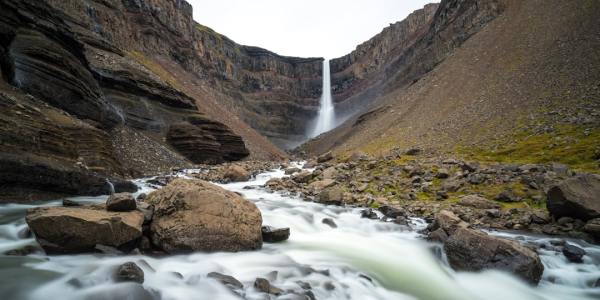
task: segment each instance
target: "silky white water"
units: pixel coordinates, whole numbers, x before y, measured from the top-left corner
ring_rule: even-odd
[[[477,273],[456,273],[448,267],[438,245],[424,241],[416,231],[427,226],[422,219],[411,219],[411,228],[390,223],[360,218],[360,208],[328,206],[303,201],[290,195],[270,192],[261,187],[269,178],[285,176],[281,169],[259,175],[249,182],[220,185],[227,189],[241,193],[261,210],[264,224],[291,228],[291,239],[281,244],[267,244],[259,251],[232,253],[198,253],[157,258],[145,256],[125,256],[117,257],[94,255],[47,256],[40,254],[23,257],[0,256],[0,294],[3,299],[147,299],[149,290],[159,299],[240,299],[235,294],[217,282],[206,277],[207,273],[215,271],[234,276],[244,284],[244,298],[249,299],[269,299],[252,287],[255,277],[269,278],[274,285],[286,290],[302,291],[301,284],[309,282],[316,299],[440,299],[444,300],[495,299],[600,299],[600,288],[593,288],[595,280],[600,279],[600,247],[575,240],[569,241],[587,250],[583,265],[569,263],[560,252],[541,250],[540,255],[546,269],[538,287],[531,287],[511,275],[496,271]],[[26,227],[23,217],[26,209],[35,205],[6,204],[0,206],[0,249],[4,251],[35,243],[35,239],[20,239],[17,232]],[[111,275],[114,267],[128,261],[136,262],[146,273],[142,290],[139,285],[112,282]],[[494,233],[534,244],[549,243],[550,237]],[[90,203],[106,201],[106,197],[72,197],[79,202]],[[332,228],[322,223],[323,218],[332,218],[338,227]],[[288,294],[270,299],[303,299],[297,295]],[[152,190],[140,179],[139,183],[145,193]],[[60,205],[59,200],[38,205]]]
[[[311,137],[315,137],[323,133],[333,129],[335,120],[335,111],[332,98],[331,87],[330,69],[329,60],[323,60],[322,88],[323,86],[320,102],[320,108],[318,114],[317,121]]]

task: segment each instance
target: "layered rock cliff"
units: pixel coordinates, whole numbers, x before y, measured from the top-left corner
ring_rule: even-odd
[[[246,158],[280,159],[286,156],[260,133],[285,146],[293,138],[303,139],[305,120],[315,114],[320,93],[321,59],[283,57],[263,49],[239,45],[219,34],[193,21],[191,6],[183,0],[97,0],[67,1],[1,0],[0,5],[0,70],[2,75],[0,87],[3,117],[0,129],[2,160],[0,176],[3,198],[16,199],[57,197],[55,193],[68,194],[99,194],[107,191],[106,177],[115,182],[127,177],[160,172],[175,167],[189,166],[193,163],[215,163]]]

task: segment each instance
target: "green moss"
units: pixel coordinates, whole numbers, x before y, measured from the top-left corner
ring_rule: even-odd
[[[547,163],[556,162],[565,164],[577,170],[592,172],[599,172],[597,160],[600,149],[600,129],[596,128],[586,134],[584,127],[564,124],[555,126],[555,131],[551,133],[539,134],[532,134],[527,131],[522,131],[514,135],[511,139],[514,142],[506,143],[496,149],[469,147],[471,148],[459,148],[458,152],[473,160],[488,162],[517,163]]]

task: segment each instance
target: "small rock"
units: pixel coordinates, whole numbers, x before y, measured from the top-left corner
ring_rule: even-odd
[[[126,262],[118,267],[115,272],[113,277],[116,282],[136,282],[142,284],[144,281],[144,273],[142,269],[133,262]]]
[[[136,201],[130,193],[117,193],[109,196],[109,197],[106,203],[106,211],[122,212],[126,212],[131,211],[136,209]]]
[[[284,173],[287,175],[289,175],[302,171],[298,168],[292,167],[293,168],[289,168],[285,169]]]
[[[231,276],[222,274],[217,272],[212,272],[207,274],[207,277],[210,278],[214,279],[224,285],[230,288],[235,289],[243,289],[243,285],[240,281],[235,278]]]
[[[81,204],[73,200],[67,199],[66,198],[62,200],[62,206],[67,207],[75,207],[82,206]]]
[[[141,202],[147,197],[147,194],[146,193],[142,193],[138,195],[136,199],[136,201]]]
[[[271,284],[267,279],[261,278],[256,278],[254,285],[255,288],[260,291],[265,293],[274,295],[278,296],[282,294],[285,292],[281,289],[272,285]]]
[[[501,213],[499,209],[489,209],[485,211],[487,216],[491,217],[492,218],[497,218],[501,217]]]
[[[322,218],[322,223],[328,225],[332,228],[337,228],[337,224],[335,223],[333,219],[329,218],[324,218],[323,220]]]
[[[333,159],[333,155],[331,151],[328,151],[317,158],[317,162],[319,163],[323,163],[329,161]]]
[[[291,178],[294,182],[301,183],[307,183],[311,180],[313,175],[311,172],[307,171],[302,171],[302,172],[294,174]]]
[[[449,172],[448,170],[444,168],[439,168],[441,169],[438,169],[436,174],[436,178],[440,179],[444,179],[448,178],[450,173]]]
[[[275,243],[284,241],[288,239],[290,235],[290,228],[276,228],[269,226],[262,226],[261,230],[262,234],[263,241],[269,243]]]
[[[586,254],[585,250],[581,249],[581,248],[568,243],[566,243],[563,248],[562,252],[565,257],[570,261],[576,263],[581,263],[583,262],[582,257]]]
[[[371,209],[366,209],[361,211],[361,218],[376,219],[378,219],[378,216],[376,212]]]
[[[405,152],[405,156],[406,155],[412,156],[420,154],[422,151],[421,149],[417,148],[412,148],[408,150]]]
[[[521,199],[515,195],[513,191],[509,190],[506,190],[502,192],[495,197],[495,200],[503,202],[519,202]]]

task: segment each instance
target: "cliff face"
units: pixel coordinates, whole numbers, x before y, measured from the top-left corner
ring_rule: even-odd
[[[280,159],[286,156],[259,133],[285,144],[290,136],[303,136],[305,120],[315,114],[320,93],[321,59],[305,59],[280,56],[263,49],[238,45],[225,37],[192,21],[191,6],[186,2],[177,0],[95,0],[73,1],[2,0],[0,4],[0,97],[2,104],[0,175],[3,198],[13,199],[57,197],[57,193],[68,194],[95,194],[106,192],[105,177],[116,181],[131,176],[154,173],[195,163],[215,163],[247,157],[262,159]]]
[[[497,1],[479,0],[444,0],[439,4],[430,4],[408,16],[405,20],[392,25],[370,40],[358,46],[356,50],[346,56],[332,60],[332,86],[337,112],[343,116],[360,112],[377,104],[375,100],[395,89],[407,86],[415,82],[441,62],[467,39],[500,14],[501,8]]]
[[[96,36],[121,49],[138,53],[150,59],[157,57],[165,58],[201,80],[212,89],[211,93],[222,94],[219,105],[224,106],[245,122],[280,146],[284,146],[291,140],[304,139],[306,119],[312,118],[316,113],[321,86],[321,58],[306,58],[283,57],[261,48],[238,45],[226,37],[193,21],[191,7],[187,2],[171,0],[135,1],[121,0],[105,1],[70,1],[48,0],[52,5],[65,13],[70,21],[90,31]],[[197,99],[201,110],[203,105],[202,99]]]

